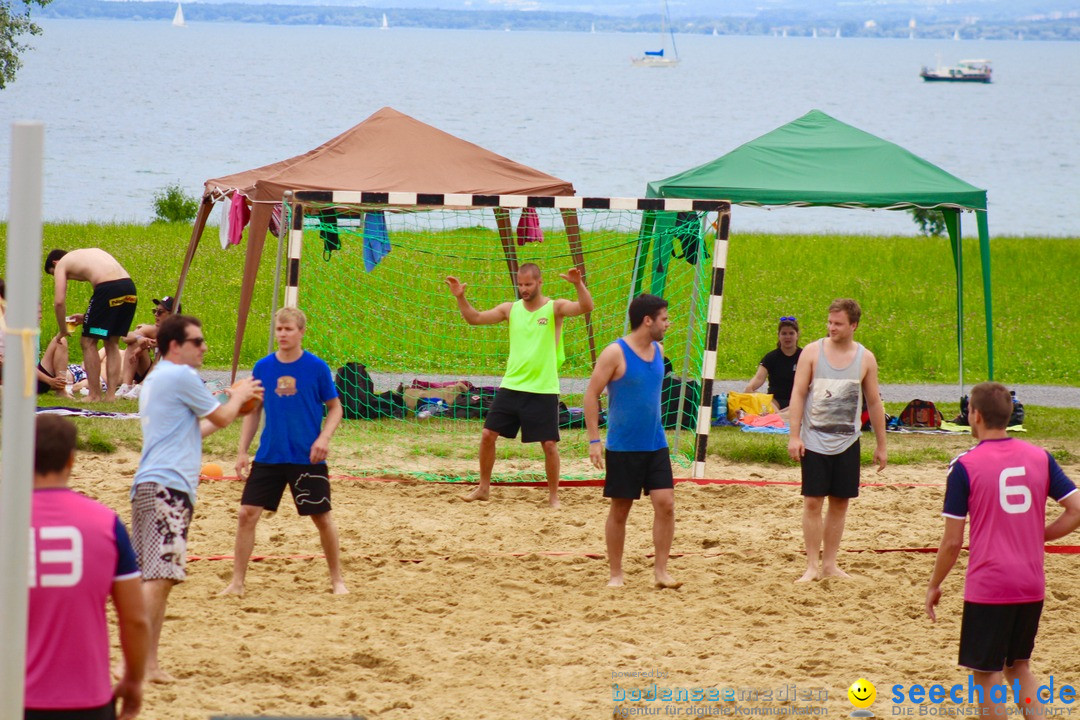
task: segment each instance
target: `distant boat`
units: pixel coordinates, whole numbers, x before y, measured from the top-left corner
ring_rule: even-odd
[[[591,26],[590,32],[591,34],[595,34],[596,32],[595,23],[592,23]]]
[[[630,59],[635,67],[676,67],[680,61],[669,16],[667,0],[662,0],[662,15],[661,19],[660,38],[661,49],[653,51],[645,50],[643,56]],[[665,55],[667,36],[670,36],[672,55]]]
[[[812,38],[817,38],[818,36],[816,26],[812,31]]]
[[[713,36],[715,37],[719,35],[717,28],[714,26],[712,33]]]
[[[841,38],[842,36],[841,29],[839,28],[836,29],[835,36],[837,38]]]
[[[953,39],[954,41],[958,41],[961,39],[959,29],[958,29],[954,31]]]
[[[384,12],[382,15],[382,23],[380,29],[382,30],[386,30],[389,28],[388,23],[387,15]]]
[[[175,27],[186,27],[186,24],[181,4],[178,2],[176,10],[171,24]]]
[[[920,75],[926,82],[959,82],[990,83],[992,72],[990,60],[982,59],[975,59],[971,60],[960,60],[955,67],[944,67],[938,64],[937,68],[932,70],[926,67],[922,68]]]

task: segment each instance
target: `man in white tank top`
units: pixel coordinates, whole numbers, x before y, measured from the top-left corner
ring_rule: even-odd
[[[789,456],[801,464],[803,505],[802,521],[807,561],[806,572],[795,582],[806,582],[826,577],[851,577],[838,567],[837,557],[850,498],[858,497],[860,467],[861,405],[865,396],[876,443],[873,458],[879,473],[887,464],[884,410],[879,391],[876,357],[852,338],[861,317],[861,308],[853,299],[837,299],[829,306],[828,337],[807,345],[798,362],[791,399]],[[824,521],[821,514],[826,495],[830,499]]]

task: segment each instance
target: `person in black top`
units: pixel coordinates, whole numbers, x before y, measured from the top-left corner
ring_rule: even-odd
[[[799,326],[795,316],[782,316],[779,321],[777,346],[763,357],[755,374],[743,392],[756,392],[768,378],[769,385],[768,392],[772,394],[776,410],[782,414],[790,402],[796,367],[802,351],[798,344],[799,336]]]

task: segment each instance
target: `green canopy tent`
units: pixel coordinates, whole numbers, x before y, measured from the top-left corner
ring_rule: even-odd
[[[963,390],[963,269],[959,212],[968,210],[976,212],[982,269],[989,379],[994,376],[990,256],[986,191],[973,186],[899,146],[841,122],[820,111],[813,111],[752,141],[715,160],[648,185],[647,196],[723,200],[739,205],[802,206],[895,209],[920,208],[942,210],[948,230],[957,278],[957,328],[961,394]],[[665,221],[657,217],[658,227]]]

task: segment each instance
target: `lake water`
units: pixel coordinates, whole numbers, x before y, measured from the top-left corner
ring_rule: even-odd
[[[203,180],[268,163],[307,151],[387,105],[489,149],[573,182],[581,195],[639,196],[649,182],[704,163],[815,108],[900,145],[989,192],[991,233],[1080,236],[1080,43],[779,38],[694,36],[678,38],[683,63],[676,69],[634,68],[628,59],[656,43],[655,35],[493,32],[194,23],[179,29],[162,22],[48,20],[14,83],[0,93],[0,195],[7,215],[11,120],[36,119],[46,122],[46,219],[148,221],[154,191],[175,180],[197,195]],[[905,213],[846,210],[735,208],[733,230],[912,234],[915,228]],[[968,57],[991,57],[996,79],[992,85],[925,84],[916,76],[921,65],[935,65],[937,53],[947,65]],[[965,234],[975,233],[974,220],[966,216]]]

